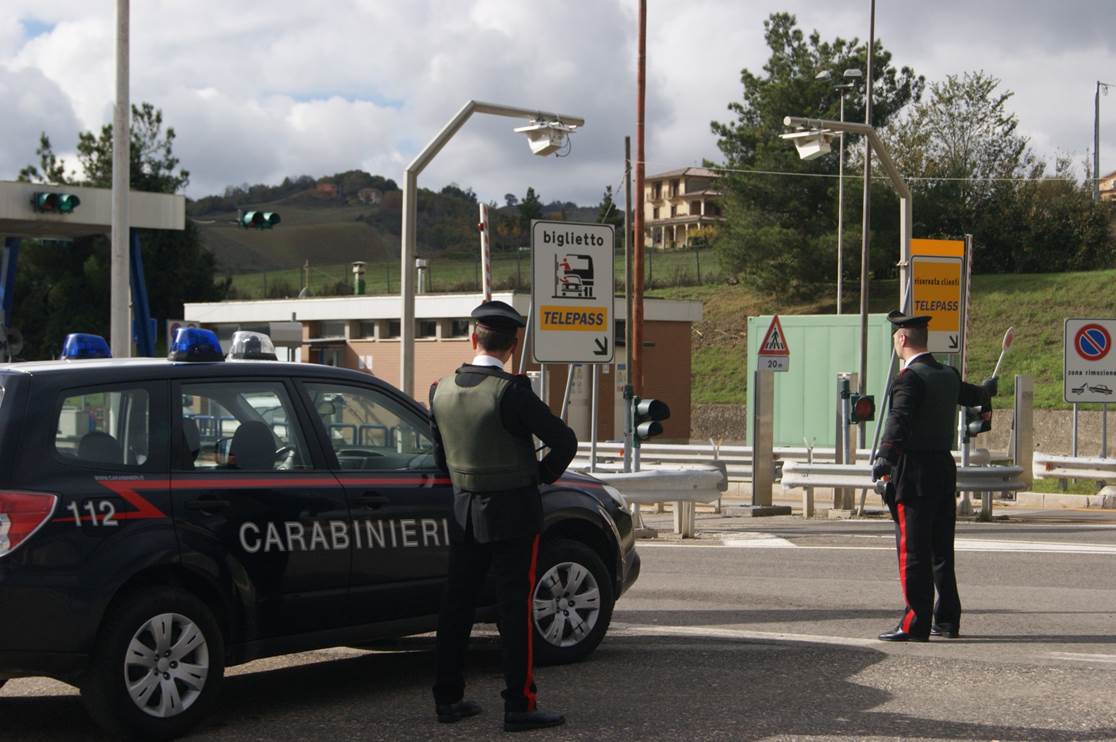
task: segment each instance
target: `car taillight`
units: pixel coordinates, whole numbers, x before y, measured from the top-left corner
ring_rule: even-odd
[[[47,493],[0,490],[0,557],[4,556],[15,549],[34,534],[51,517],[57,502],[57,495]]]

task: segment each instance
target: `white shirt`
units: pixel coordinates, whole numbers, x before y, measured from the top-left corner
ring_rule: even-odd
[[[931,353],[928,351],[924,351],[915,355],[910,358],[905,362],[904,367],[908,367],[914,360],[920,357],[925,355],[929,355]]]
[[[477,366],[486,366],[490,367],[503,368],[503,364],[499,359],[489,355],[483,354],[477,354],[470,363]]]

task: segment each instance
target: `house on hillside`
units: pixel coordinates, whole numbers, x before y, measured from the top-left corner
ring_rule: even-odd
[[[338,192],[338,188],[336,184],[327,182],[319,182],[316,187],[316,192],[321,195],[332,198],[337,196]]]
[[[360,203],[367,205],[379,205],[383,199],[383,192],[378,189],[369,187],[360,189],[356,194]]]
[[[1112,172],[1099,178],[1098,188],[1101,201],[1116,201],[1116,171]]]
[[[698,167],[686,167],[646,177],[643,197],[644,219],[644,245],[660,249],[688,247],[694,238],[724,221],[719,200],[721,193],[718,187],[719,175],[710,169]]]

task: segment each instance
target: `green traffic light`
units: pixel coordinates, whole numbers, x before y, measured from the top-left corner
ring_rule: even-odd
[[[264,229],[269,229],[273,227],[281,221],[279,214],[275,212],[247,211],[241,213],[239,220],[240,226],[245,228]]]
[[[74,194],[54,192],[34,192],[31,197],[31,206],[36,213],[49,213],[68,214],[73,212],[80,204],[80,199]]]

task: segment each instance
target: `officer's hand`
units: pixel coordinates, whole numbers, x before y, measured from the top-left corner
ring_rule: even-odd
[[[988,377],[981,384],[982,389],[987,393],[990,398],[997,396],[998,390],[998,377]]]
[[[884,478],[890,478],[893,472],[893,466],[890,462],[883,458],[877,458],[872,469],[872,478],[874,482]]]

